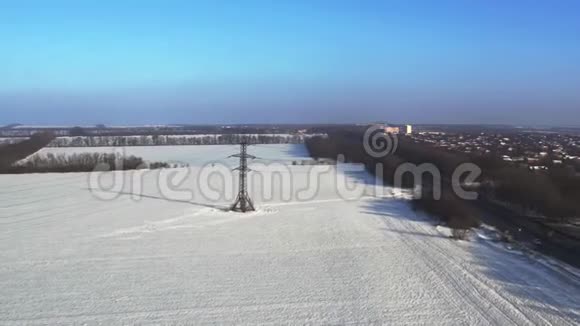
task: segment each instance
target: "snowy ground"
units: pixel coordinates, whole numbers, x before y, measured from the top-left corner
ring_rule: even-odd
[[[52,148],[44,148],[37,152],[38,155],[45,155],[50,153],[57,155],[63,153],[68,155],[76,153],[117,153],[128,156],[133,155],[149,161],[158,161],[180,163],[184,163],[194,166],[200,166],[215,162],[221,163],[233,166],[237,165],[238,159],[234,158],[229,158],[230,155],[239,153],[239,145],[179,145],[177,146],[145,146],[123,147],[74,147]],[[283,163],[289,163],[293,160],[309,158],[308,154],[304,149],[303,145],[281,145],[277,144],[267,145],[250,145],[250,150],[252,154],[258,157],[258,162],[268,163],[273,160]]]
[[[253,191],[259,211],[246,214],[225,212],[220,209],[230,202],[228,198],[213,200],[202,197],[198,180],[201,167],[193,167],[180,188],[192,190],[194,197],[186,200],[176,193],[170,195],[158,186],[159,171],[143,175],[142,189],[128,181],[115,200],[98,200],[99,196],[110,192],[92,190],[86,174],[3,175],[0,180],[0,325],[115,324],[405,324],[477,325],[536,324],[572,325],[580,323],[580,283],[572,275],[487,241],[459,242],[447,239],[444,229],[435,227],[432,221],[412,211],[401,194],[377,199],[371,195],[368,177],[362,172],[338,171],[329,166],[305,167],[292,165],[286,171],[277,165],[257,166],[253,176],[260,175],[266,180],[273,174],[292,174],[291,183],[284,183],[289,197],[275,195],[269,202],[260,197],[269,183],[256,181]],[[193,163],[221,158],[236,148],[225,146],[196,155],[210,147],[199,146],[190,152],[175,148],[170,157]],[[277,146],[251,149],[257,155],[284,160],[306,156],[301,146]],[[358,200],[344,200],[345,192],[355,183],[364,186],[367,194]],[[154,157],[143,155],[146,159],[163,160],[165,148],[155,148]],[[350,185],[336,185],[336,176],[348,175]],[[135,176],[134,172],[107,173],[106,179],[116,175]],[[313,174],[320,173],[319,182],[307,182]],[[218,189],[221,183],[211,178],[210,184]]]

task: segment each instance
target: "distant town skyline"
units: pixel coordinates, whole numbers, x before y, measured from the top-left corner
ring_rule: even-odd
[[[112,125],[282,123],[351,123],[377,121],[418,124],[482,124],[580,126],[580,3],[573,1],[514,1],[504,2],[444,0],[431,2],[407,1],[206,1],[111,1],[87,2],[57,0],[1,3],[0,11],[0,124],[71,125],[107,124]]]

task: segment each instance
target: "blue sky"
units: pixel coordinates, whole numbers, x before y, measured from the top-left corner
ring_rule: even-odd
[[[359,122],[373,120],[419,123],[487,123],[580,125],[580,1],[340,1],[128,1],[24,1],[0,1],[0,123],[85,124],[304,122]]]

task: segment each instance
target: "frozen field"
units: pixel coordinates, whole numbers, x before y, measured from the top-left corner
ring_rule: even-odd
[[[129,156],[132,155],[143,158],[148,161],[159,161],[189,164],[193,166],[200,166],[214,162],[218,162],[233,166],[237,166],[238,159],[228,157],[239,152],[239,145],[184,145],[180,146],[143,146],[121,147],[75,147],[53,148],[44,148],[36,154],[45,155],[49,153],[56,154],[63,153],[69,155],[75,153],[117,153]],[[258,162],[267,163],[273,160],[283,163],[291,163],[292,160],[303,159],[309,159],[308,154],[305,150],[303,145],[282,145],[275,144],[271,145],[255,145],[251,146],[251,150],[252,154],[258,157]]]
[[[87,174],[2,175],[0,181],[0,325],[237,324],[412,324],[443,325],[576,325],[580,323],[580,283],[573,273],[504,249],[500,245],[481,239],[466,243],[449,240],[445,229],[434,226],[432,221],[411,210],[402,194],[374,197],[365,172],[342,171],[330,166],[288,166],[256,164],[252,190],[259,211],[245,214],[226,212],[220,209],[229,205],[235,184],[221,183],[220,177],[208,177],[209,193],[199,181],[222,170],[219,165],[202,168],[205,163],[222,159],[237,151],[237,146],[183,146],[177,147],[130,148],[130,153],[151,160],[172,160],[190,163],[191,169],[107,173],[101,182],[106,185],[116,176],[123,176],[125,181],[120,189],[108,191],[96,189]],[[303,147],[294,145],[251,146],[252,154],[280,163],[307,156]],[[177,189],[166,189],[158,184],[174,171],[185,176]],[[281,183],[271,193],[272,199],[267,201],[268,188]],[[353,186],[367,194],[357,199]],[[348,174],[348,185],[336,182]],[[224,193],[226,198],[207,198]]]

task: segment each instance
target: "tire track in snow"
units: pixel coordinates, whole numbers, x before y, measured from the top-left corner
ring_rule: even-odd
[[[469,301],[470,306],[480,314],[482,318],[492,325],[502,321],[490,320],[489,315],[489,309],[484,309],[483,306],[488,306],[497,311],[513,324],[521,324],[523,320],[526,323],[533,325],[533,322],[529,318],[514,307],[519,313],[521,318],[514,320],[515,316],[509,316],[507,312],[500,308],[496,302],[489,299],[484,296],[475,284],[468,282],[466,284],[458,281],[457,276],[463,274],[465,268],[459,267],[453,262],[446,264],[450,262],[448,255],[426,249],[435,246],[434,241],[429,241],[429,245],[423,242],[419,242],[412,236],[400,236],[404,241],[409,244],[409,248],[419,257],[424,260],[431,269],[442,281],[441,283],[446,287],[455,292],[460,297]],[[398,218],[386,217],[380,219],[390,227],[396,226],[398,230],[403,230],[410,233],[415,233],[422,230],[411,227],[411,221],[402,221]],[[461,271],[457,275],[449,271],[450,266],[456,267],[453,269]],[[471,291],[467,291],[465,287],[467,285],[474,291],[480,295],[476,297]],[[460,307],[463,302],[456,302],[459,300],[453,299]],[[434,256],[439,256],[437,260]],[[482,299],[486,304],[482,304]]]
[[[411,236],[409,237],[404,237],[405,241],[410,242],[414,244],[414,248],[421,252],[420,256],[425,258],[437,267],[437,270],[447,275],[446,280],[452,284],[458,285],[460,293],[465,293],[464,288],[455,280],[454,275],[448,271],[451,266],[462,275],[469,286],[478,294],[480,298],[486,301],[509,320],[514,323],[519,324],[523,322],[534,325],[533,320],[540,320],[547,325],[552,323],[541,315],[543,314],[532,312],[531,316],[528,312],[523,311],[512,301],[515,300],[519,304],[526,304],[517,298],[507,298],[486,282],[479,279],[475,273],[466,268],[450,254],[449,249],[456,249],[451,247],[446,249],[442,248],[436,241],[429,241],[428,247],[424,243],[420,243]],[[425,225],[417,223],[415,228],[408,222],[403,222],[396,218],[390,218],[387,222],[386,218],[382,218],[383,222],[388,225],[389,221],[396,220],[395,222],[401,229],[411,233],[415,233],[419,230],[427,235],[433,235],[432,230]],[[538,302],[542,308],[550,309],[561,322],[564,321],[573,325],[577,323],[573,318],[553,305],[545,304],[540,300]],[[538,298],[538,294],[533,294],[526,290],[522,289],[530,298]],[[469,298],[479,309],[479,305],[467,293],[462,295]],[[542,296],[550,301],[555,300],[541,292]],[[521,320],[519,321],[514,321],[513,317]],[[433,259],[437,255],[440,259]],[[450,246],[455,244],[451,242]]]
[[[449,254],[441,250],[439,246],[433,243],[430,243],[429,248],[437,251],[438,256],[446,260],[446,263],[438,263],[440,270],[444,270],[444,273],[451,274],[447,270],[451,265],[456,270],[460,272],[466,281],[470,283],[470,287],[478,294],[480,298],[484,300],[492,306],[496,308],[501,314],[515,324],[521,324],[516,321],[503,309],[497,303],[498,301],[502,302],[510,308],[506,311],[515,312],[519,315],[524,318],[526,322],[532,325],[534,324],[530,318],[515,305],[500,294],[494,289],[490,287],[480,280],[471,272],[466,268],[452,259]],[[488,298],[487,294],[495,295],[497,300],[492,300],[495,298]],[[426,256],[432,257],[430,252],[423,250]],[[540,316],[536,316],[539,317],[549,324],[545,319]],[[484,292],[480,290],[484,288]]]
[[[485,293],[489,293],[496,296],[499,300],[507,305],[512,307],[514,311],[517,311],[523,315],[532,323],[529,315],[517,307],[517,305],[503,295],[495,288],[491,286],[486,282],[479,279],[475,273],[466,268],[451,255],[449,255],[447,251],[440,246],[434,243],[431,243],[430,247],[438,251],[440,255],[445,257],[458,269],[471,280],[473,284],[476,284],[487,290]],[[551,308],[559,318],[564,319],[572,325],[576,323],[571,318],[552,305],[543,303],[539,301],[543,308]],[[533,318],[538,318],[542,320],[547,324],[552,324],[539,313],[533,313]],[[526,293],[529,298],[537,298],[538,294],[532,294],[523,287],[520,290]],[[545,293],[541,293],[544,298],[553,301],[552,297],[546,297]],[[517,298],[513,298],[520,304],[524,304]],[[427,232],[430,232],[423,226],[420,227]],[[454,243],[450,244],[454,246]],[[502,275],[506,279],[506,278]]]
[[[430,272],[439,279],[438,285],[442,286],[445,290],[440,293],[450,302],[459,308],[463,306],[464,302],[456,298],[469,298],[460,288],[455,279],[447,274],[443,275],[441,266],[432,260],[429,255],[419,249],[420,247],[426,245],[417,242],[412,236],[404,236],[397,233],[397,235],[400,239],[418,260],[425,262],[427,267],[427,272]],[[378,219],[390,230],[394,231],[395,233],[399,230],[411,231],[415,231],[403,225],[399,219],[388,216],[379,216]],[[469,300],[468,305],[479,314],[482,320],[487,321],[490,325],[494,324],[489,318],[487,313],[477,303],[472,300]],[[470,322],[476,322],[480,319],[471,319],[469,315],[466,317],[470,318]],[[455,296],[449,293],[455,293]]]
[[[429,268],[430,271],[440,280],[439,284],[440,284],[449,291],[443,291],[445,296],[458,307],[463,307],[464,302],[456,298],[468,299],[468,305],[479,314],[480,317],[491,325],[497,324],[497,321],[491,320],[487,311],[482,308],[480,302],[475,301],[470,294],[465,291],[464,289],[451,274],[445,271],[446,267],[431,257],[430,254],[420,249],[420,247],[425,245],[424,243],[420,243],[412,238],[414,236],[404,236],[400,235],[401,240],[407,243],[408,247],[418,258],[423,260]],[[507,319],[514,323],[512,319],[506,316]],[[453,292],[457,295],[450,295],[449,292]],[[410,230],[410,229],[403,227],[403,229]],[[393,220],[397,220],[395,217]]]

